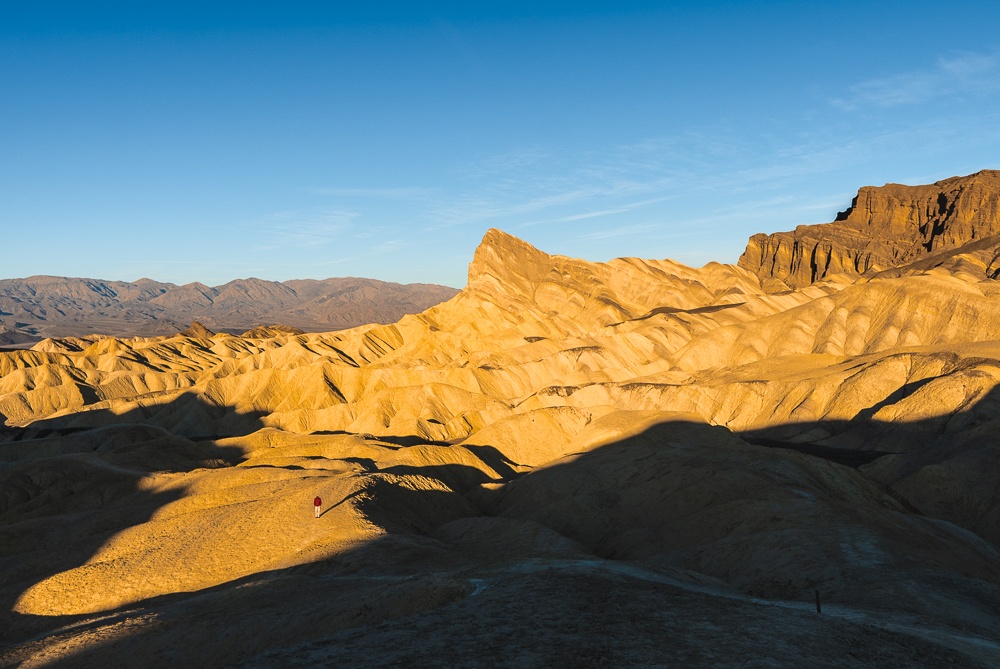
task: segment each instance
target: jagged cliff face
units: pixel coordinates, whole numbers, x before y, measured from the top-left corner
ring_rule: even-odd
[[[756,274],[769,292],[801,287],[839,273],[855,276],[898,268],[932,256],[952,257],[967,244],[974,243],[979,254],[993,247],[983,241],[1000,234],[1000,171],[985,170],[966,177],[956,177],[925,186],[907,186],[896,184],[861,188],[851,207],[830,224],[797,227],[795,231],[753,235],[738,264]],[[987,260],[986,274],[995,273],[992,254]]]

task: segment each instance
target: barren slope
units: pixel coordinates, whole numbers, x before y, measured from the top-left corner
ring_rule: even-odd
[[[467,288],[447,302],[389,325],[322,333],[129,339],[52,339],[27,350],[0,354],[0,587],[10,663],[100,666],[127,656],[148,665],[293,666],[327,662],[368,666],[406,660],[427,666],[653,666],[665,653],[694,666],[794,665],[804,651],[820,666],[938,666],[949,656],[972,668],[1000,663],[1000,555],[996,389],[1000,374],[1000,302],[993,280],[939,266],[852,282],[833,277],[794,291],[767,295],[755,274],[739,267],[627,259],[598,264],[547,254],[494,229],[476,251]],[[499,629],[521,629],[529,619],[518,652],[504,651]],[[818,589],[825,601],[823,617],[810,612]],[[326,504],[318,521],[309,507],[317,494]],[[717,655],[706,648],[705,635],[718,639]],[[673,630],[666,652],[659,629]]]

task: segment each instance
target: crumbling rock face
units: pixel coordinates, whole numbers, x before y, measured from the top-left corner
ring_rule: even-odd
[[[908,186],[897,184],[861,188],[849,208],[829,224],[800,226],[791,232],[753,235],[738,265],[758,275],[766,291],[773,292],[806,286],[834,274],[862,275],[897,268],[943,252],[957,250],[970,243],[978,243],[1000,233],[1000,171],[984,170],[965,177],[955,177],[924,186]]]

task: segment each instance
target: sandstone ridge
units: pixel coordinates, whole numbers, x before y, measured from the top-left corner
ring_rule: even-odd
[[[838,273],[845,273],[853,277],[899,268],[935,255],[943,261],[962,252],[962,248],[970,243],[979,245],[974,251],[980,256],[986,255],[982,273],[992,279],[996,274],[1000,227],[1000,171],[984,170],[968,176],[951,178],[920,187],[895,184],[861,188],[848,209],[840,214],[833,223],[798,227],[794,231],[753,235],[738,265],[755,273],[769,292],[801,287]]]

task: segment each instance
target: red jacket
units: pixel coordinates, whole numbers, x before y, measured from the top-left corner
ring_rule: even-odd
[[[314,500],[314,506],[318,506],[317,507],[322,505],[322,501],[320,497],[317,496]]]

